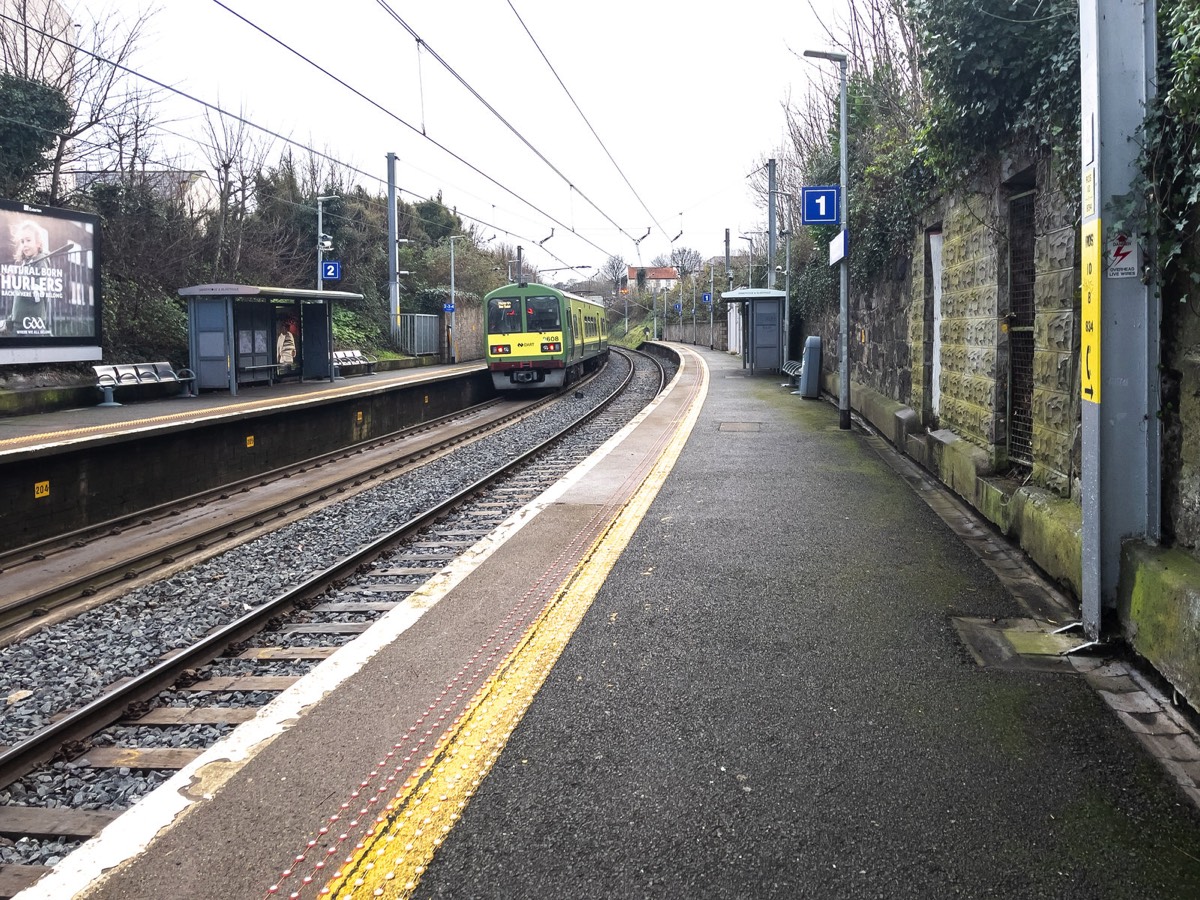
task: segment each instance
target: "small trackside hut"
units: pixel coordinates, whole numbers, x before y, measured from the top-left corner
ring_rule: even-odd
[[[187,300],[190,367],[195,374],[196,390],[228,390],[235,396],[241,384],[272,383],[283,378],[334,380],[337,374],[333,355],[332,316],[334,302],[362,301],[362,294],[339,291],[281,288],[234,284],[209,284],[183,288],[178,293]]]

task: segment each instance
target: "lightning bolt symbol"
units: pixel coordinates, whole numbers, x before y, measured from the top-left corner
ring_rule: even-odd
[[[1117,246],[1113,251],[1114,263],[1123,263],[1126,258],[1130,254],[1131,250],[1129,246],[1123,242],[1119,242]]]

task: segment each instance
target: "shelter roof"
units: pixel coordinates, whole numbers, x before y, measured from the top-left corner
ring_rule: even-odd
[[[255,297],[267,300],[273,299],[309,301],[361,300],[365,297],[361,294],[341,291],[289,288],[236,284],[217,283],[187,287],[179,290],[179,295],[185,297],[219,296],[234,297]]]

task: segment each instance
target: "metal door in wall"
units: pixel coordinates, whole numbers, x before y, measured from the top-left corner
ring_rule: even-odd
[[[757,371],[780,371],[782,364],[780,360],[781,348],[781,303],[772,299],[756,299],[751,302],[752,341],[751,352],[751,369]]]
[[[1027,470],[1032,467],[1034,362],[1035,284],[1035,192],[1030,191],[1011,198],[1009,204],[1009,304],[1008,329],[1009,335],[1008,460],[1011,465]]]

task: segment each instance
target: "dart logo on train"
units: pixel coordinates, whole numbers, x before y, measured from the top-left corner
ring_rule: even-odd
[[[606,362],[609,347],[604,306],[600,303],[544,285],[514,283],[490,292],[485,298],[487,317],[487,360],[496,390],[514,390],[563,387]]]

